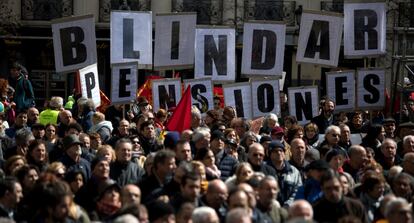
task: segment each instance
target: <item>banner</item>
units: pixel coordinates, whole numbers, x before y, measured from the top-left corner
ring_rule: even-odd
[[[302,13],[296,59],[297,62],[309,63],[336,67],[338,63],[343,27],[343,18],[342,14],[336,13],[321,12],[321,13],[306,11]]]
[[[279,79],[253,79],[251,82],[252,100],[253,118],[264,116],[269,113],[274,113],[280,116],[280,98]]]
[[[319,106],[318,93],[318,86],[310,86],[308,87],[294,87],[288,88],[288,92],[289,114],[297,118],[299,124],[303,125],[307,123],[314,117],[318,115]]]
[[[151,67],[152,63],[152,13],[150,12],[115,11],[111,11],[111,26],[110,30],[111,36],[111,64],[118,63],[135,62],[139,62],[140,68],[144,68]]]
[[[213,110],[214,108],[213,84],[210,78],[202,78],[204,79],[188,80],[184,80],[184,88],[185,88],[189,85],[190,85],[190,89],[192,100],[192,104],[198,107],[198,109],[202,112],[200,113],[205,113],[209,110]]]
[[[236,109],[237,117],[242,117],[247,119],[251,119],[252,117],[252,107],[251,109],[252,101],[251,88],[250,83],[246,82],[244,83],[240,83],[224,85],[223,86],[224,97],[225,105],[234,107]]]
[[[155,39],[154,62],[155,69],[165,69],[192,68],[194,64],[194,51],[195,37],[196,21],[197,17],[196,13],[176,13],[172,14],[158,14],[155,18]]]
[[[138,63],[134,62],[129,62],[131,63],[113,64],[112,67],[111,90],[111,100],[113,104],[128,104],[135,100],[137,92],[138,86]]]
[[[286,24],[279,22],[246,22],[244,25],[243,44],[242,63],[241,73],[247,76],[281,76],[283,71],[286,29]]]
[[[382,55],[386,53],[386,17],[387,19],[386,10],[386,3],[344,3],[344,10],[345,15],[344,24],[345,28],[344,35],[344,57],[359,58]]]
[[[95,108],[99,106],[100,106],[101,102],[100,95],[100,91],[98,73],[97,65],[96,63],[94,64],[79,70],[79,74],[81,87],[82,97],[88,98],[93,100],[95,107]]]
[[[382,109],[385,105],[385,69],[377,68],[371,69],[362,69],[357,71],[357,107],[360,109]]]
[[[181,97],[181,81],[178,77],[173,79],[166,79],[152,80],[152,85],[153,107],[153,111],[156,112],[161,108],[167,110],[173,108],[175,108],[178,102],[180,101]]]
[[[235,81],[235,31],[233,28],[221,27],[198,27],[196,30],[195,55],[195,79],[211,77],[213,81]]]
[[[62,19],[52,20],[52,25],[53,40],[55,63],[55,68],[57,73],[72,72],[93,64],[97,63],[96,41],[95,30],[95,24],[93,15],[85,15],[87,16],[67,17]]]
[[[336,106],[335,107],[335,112],[344,111],[354,111],[355,107],[355,71],[351,70],[350,71],[330,72],[326,73],[326,82],[327,96],[335,101]]]

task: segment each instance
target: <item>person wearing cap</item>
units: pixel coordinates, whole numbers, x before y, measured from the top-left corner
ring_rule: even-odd
[[[352,216],[364,223],[369,222],[366,210],[362,203],[358,200],[346,197],[343,194],[343,188],[341,183],[339,174],[334,171],[327,171],[321,178],[321,186],[323,193],[322,198],[313,204],[314,214],[314,219],[318,222],[336,222],[343,217],[348,216]]]
[[[311,203],[315,202],[317,200],[322,197],[322,192],[320,184],[321,178],[330,168],[327,162],[323,160],[317,160],[312,162],[305,167],[306,175],[307,173],[307,178],[303,184],[298,190],[296,195],[295,200],[300,199],[304,199]]]
[[[321,114],[312,118],[312,122],[316,124],[317,125],[320,132],[325,132],[328,126],[332,125],[336,123],[336,119],[334,115],[335,103],[332,99],[327,98],[324,102]]]
[[[237,152],[237,144],[233,139],[232,141],[224,139],[224,134],[220,131],[213,131],[213,137],[214,139],[211,143],[211,148],[215,156],[216,164],[218,168],[221,172],[221,177],[220,175],[221,180],[225,181],[234,174],[238,160],[234,156]]]
[[[292,155],[291,148],[291,147],[286,141],[284,135],[285,137],[285,131],[283,127],[277,126],[278,127],[274,127],[271,132],[271,136],[272,140],[277,140],[284,144],[285,148],[285,153],[287,161],[288,160],[290,160]]]
[[[382,124],[384,128],[385,132],[385,136],[386,138],[390,138],[395,139],[396,123],[395,119],[390,117],[391,118],[388,118],[384,119]]]
[[[80,170],[84,173],[85,179],[89,179],[91,175],[90,163],[85,159],[81,157],[82,151],[81,147],[82,143],[79,139],[77,135],[72,134],[63,138],[63,146],[65,153],[60,159],[59,161],[63,163],[66,168],[67,172],[71,171],[72,170]]]
[[[293,202],[299,187],[302,186],[302,181],[300,172],[286,160],[285,156],[284,145],[278,141],[274,140],[269,145],[269,153],[270,159],[268,163],[271,167],[273,167],[276,172],[279,186],[281,190],[278,194],[277,199],[281,205],[285,207],[289,207]]]
[[[264,149],[262,145],[258,143],[254,143],[249,147],[248,154],[248,161],[251,165],[252,166],[254,171],[263,173],[266,175],[276,176],[276,171],[270,166],[264,162],[265,154],[265,153]]]

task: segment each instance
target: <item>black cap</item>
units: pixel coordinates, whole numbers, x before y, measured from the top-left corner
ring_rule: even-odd
[[[63,139],[63,146],[65,150],[69,148],[70,147],[75,144],[82,145],[84,144],[80,141],[78,136],[74,134],[71,134],[69,135],[64,138]]]
[[[234,146],[238,146],[237,142],[233,139],[228,139],[224,142],[227,144]]]
[[[270,136],[266,135],[265,135],[261,137],[259,142],[261,143],[259,144],[264,144],[262,143],[267,142],[272,141],[272,138]]]
[[[316,160],[314,161],[313,161],[305,167],[306,172],[307,171],[312,170],[329,170],[330,168],[329,164],[326,161],[322,160]]]
[[[389,118],[384,119],[382,123],[384,124],[387,123],[394,123],[395,125],[396,121],[394,118],[389,117]]]
[[[284,144],[277,140],[273,140],[269,145],[269,152],[271,152],[275,150],[276,148],[280,148],[284,151],[285,151],[285,147]]]
[[[218,130],[214,130],[211,134],[210,142],[211,141],[213,141],[215,139],[221,139],[221,140],[225,141],[224,133],[222,131]]]

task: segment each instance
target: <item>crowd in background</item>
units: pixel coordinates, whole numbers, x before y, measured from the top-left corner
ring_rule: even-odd
[[[414,101],[409,101],[402,114],[402,123],[391,117],[384,117],[381,112],[354,111],[350,113],[335,113],[335,101],[324,97],[320,104],[320,114],[303,126],[299,124],[295,117],[288,114],[286,96],[282,93],[280,116],[270,113],[265,116],[259,129],[253,129],[251,120],[238,117],[234,108],[221,104],[220,99],[215,97],[215,107],[203,115],[195,105],[191,109],[191,127],[181,132],[165,131],[165,125],[173,111],[161,109],[154,111],[146,98],[140,96],[132,106],[111,105],[104,111],[97,111],[92,100],[75,95],[66,101],[60,97],[51,97],[44,106],[34,105],[35,94],[23,66],[16,64],[11,69],[10,80],[0,79],[0,165],[0,215],[2,222],[167,222],[192,223],[305,222],[384,222],[397,223],[412,222],[412,206],[414,183],[414,123],[410,122],[414,107]],[[362,138],[357,144],[352,142],[352,134]]]

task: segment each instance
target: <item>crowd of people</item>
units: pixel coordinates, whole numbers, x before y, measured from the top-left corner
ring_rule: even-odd
[[[21,66],[13,66],[12,70],[14,82],[0,79],[1,102],[0,107],[0,216],[4,222],[143,222],[215,223],[284,222],[382,222],[399,223],[412,222],[412,207],[414,183],[414,124],[410,122],[399,123],[392,118],[385,118],[376,113],[369,120],[363,111],[335,114],[335,101],[325,97],[321,102],[320,114],[303,126],[297,123],[296,117],[286,114],[286,101],[282,100],[282,112],[280,116],[270,113],[264,117],[260,130],[253,130],[251,121],[238,117],[234,108],[222,105],[219,99],[215,97],[215,108],[203,115],[195,105],[191,110],[191,127],[182,132],[164,131],[172,111],[161,110],[153,111],[147,98],[139,97],[133,106],[111,105],[104,111],[97,111],[91,99],[75,96],[66,102],[62,97],[51,97],[45,107],[34,105],[31,84]],[[351,134],[363,135],[361,142],[353,143]]]

